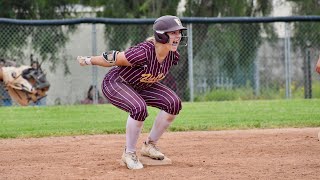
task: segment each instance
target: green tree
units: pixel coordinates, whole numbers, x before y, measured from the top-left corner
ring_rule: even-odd
[[[296,22],[293,24],[294,30],[293,28],[294,32],[293,31],[294,36],[292,39],[293,45],[295,49],[300,49],[304,56],[305,58],[305,50],[309,44],[313,48],[319,49],[320,47],[320,33],[319,28],[320,30],[320,24],[317,22]],[[289,0],[287,1],[292,3],[293,11],[293,15],[307,16],[314,15],[320,15],[320,1],[316,0]]]
[[[25,26],[1,24],[0,27],[0,37],[1,41],[0,46],[0,57],[4,57],[17,60],[18,63],[29,63],[22,60],[27,58],[24,52],[25,47],[31,45],[33,51],[41,56],[41,61],[49,61],[54,71],[56,65],[60,60],[64,61],[64,66],[66,64],[64,59],[59,59],[58,55],[65,45],[68,40],[68,35],[75,30],[75,26]],[[14,1],[0,0],[0,17],[4,18],[25,19],[23,20],[34,19],[32,20],[41,19],[59,19],[72,17],[74,13],[73,6],[71,6],[79,1],[73,0],[57,0],[53,1],[41,0],[16,0]],[[68,67],[65,66],[65,73],[69,73]]]
[[[90,1],[84,3],[89,5],[98,6],[104,6],[104,11],[97,14],[98,17],[115,18],[156,18],[162,15],[167,14],[171,14],[175,15],[179,0],[172,0],[168,1],[164,0],[136,0],[132,1],[122,0],[113,0],[105,1],[101,0],[93,3]],[[124,49],[128,44],[135,44],[142,41],[148,37],[152,35],[151,26],[149,25],[115,25],[111,26],[106,26],[105,34],[106,40],[109,48],[114,49]]]
[[[224,77],[232,79],[235,86],[243,86],[253,81],[254,66],[254,61],[256,56],[257,50],[261,43],[261,35],[262,29],[270,38],[274,36],[272,26],[267,24],[251,23],[235,23],[231,24],[227,24],[200,24],[194,25],[193,37],[194,47],[194,52],[195,62],[199,61],[207,66],[216,67],[217,71],[213,71],[212,68],[208,68],[202,73],[208,76],[218,76],[222,74]],[[272,2],[263,0],[239,0],[235,1],[231,0],[205,0],[201,1],[191,0],[187,0],[186,10],[183,16],[200,17],[251,17],[264,16],[269,14],[272,8]],[[184,69],[187,68],[187,62],[180,68]]]

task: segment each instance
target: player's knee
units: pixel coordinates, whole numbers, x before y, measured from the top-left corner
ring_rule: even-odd
[[[172,123],[174,120],[176,116],[177,115],[167,114],[166,118],[165,119],[170,123]]]
[[[141,105],[135,108],[134,109],[131,114],[131,117],[135,119],[136,120],[140,121],[144,121],[148,115],[147,109],[147,105],[145,104],[146,105]]]
[[[169,102],[168,107],[168,112],[170,112],[170,114],[175,115],[179,114],[179,113],[182,108],[182,103],[180,99],[181,98],[176,97],[175,98],[171,98],[173,99]]]

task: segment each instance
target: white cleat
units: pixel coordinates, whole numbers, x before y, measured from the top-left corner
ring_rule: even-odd
[[[137,153],[133,153],[129,152],[127,153],[124,151],[122,155],[122,160],[126,165],[128,169],[142,169],[143,167],[143,165],[139,160],[136,154]]]
[[[141,155],[149,157],[153,159],[159,160],[163,160],[165,158],[164,154],[159,151],[159,149],[154,145],[156,144],[148,143],[144,142],[141,150]]]

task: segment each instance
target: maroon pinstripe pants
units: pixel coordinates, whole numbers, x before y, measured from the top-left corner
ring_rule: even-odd
[[[147,106],[151,106],[163,110],[168,113],[174,115],[178,114],[182,107],[181,101],[177,94],[169,88],[161,83],[157,82],[153,84],[149,87],[145,89],[141,90],[136,90],[130,85],[126,83],[121,81],[118,77],[116,81],[115,79],[110,80],[104,79],[102,85],[102,91],[104,95],[109,101],[112,104],[117,107],[130,113],[130,116],[134,119],[140,121],[144,121],[148,115]]]

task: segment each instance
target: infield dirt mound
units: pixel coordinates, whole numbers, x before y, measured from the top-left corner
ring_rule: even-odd
[[[193,132],[175,132],[165,133],[159,143],[161,149],[172,161],[172,165],[166,166],[146,166],[141,170],[129,170],[119,164],[125,141],[125,135],[103,135],[81,136],[17,139],[0,139],[0,179],[140,179],[235,179],[300,179],[319,179],[320,163],[320,143],[317,137],[320,128],[305,128],[303,129],[277,129],[255,130],[215,131]],[[139,150],[147,134],[143,134],[139,140],[138,148]]]

